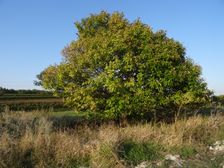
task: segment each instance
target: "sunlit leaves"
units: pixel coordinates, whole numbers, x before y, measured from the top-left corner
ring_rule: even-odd
[[[101,12],[100,14],[91,16],[76,23],[78,38],[69,44],[63,51],[64,59],[62,63],[58,65],[49,67],[41,73],[40,78],[43,87],[53,90],[58,94],[64,97],[67,103],[79,111],[87,111],[98,112],[102,114],[106,117],[116,118],[137,117],[151,117],[154,115],[165,117],[167,112],[174,115],[176,111],[181,106],[187,106],[204,102],[209,92],[206,87],[206,83],[202,80],[200,67],[194,64],[190,59],[186,58],[184,47],[179,42],[167,37],[165,31],[153,32],[149,26],[144,24],[138,19],[132,23],[125,19],[123,14],[117,13],[110,14],[106,12]]]

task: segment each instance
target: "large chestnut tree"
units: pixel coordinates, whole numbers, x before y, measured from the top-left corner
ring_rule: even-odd
[[[173,117],[176,113],[181,113],[184,108],[189,107],[198,106],[206,102],[210,93],[201,77],[201,68],[186,56],[185,49],[180,42],[168,37],[164,31],[153,32],[151,27],[143,23],[138,19],[133,22],[128,21],[122,13],[112,13],[102,12],[83,19],[79,22],[75,23],[77,30],[77,38],[63,49],[63,57],[62,62],[58,65],[49,66],[38,75],[39,80],[38,83],[46,89],[51,90],[57,95],[63,97],[65,102],[76,110],[81,111],[95,112],[107,118],[124,118],[128,117],[139,118],[144,117],[148,119],[154,116],[160,118]]]

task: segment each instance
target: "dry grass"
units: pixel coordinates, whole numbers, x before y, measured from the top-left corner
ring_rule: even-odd
[[[9,167],[27,167],[31,168],[54,167],[76,167],[83,166],[108,168],[113,167],[121,168],[126,166],[125,161],[120,159],[117,154],[119,145],[126,140],[132,140],[136,142],[152,142],[160,144],[166,149],[165,153],[174,147],[180,147],[185,145],[196,146],[194,145],[200,146],[201,150],[206,150],[207,145],[217,140],[224,138],[223,127],[224,129],[224,116],[219,116],[205,117],[197,116],[187,119],[180,120],[172,124],[159,123],[154,125],[150,124],[141,124],[133,126],[128,126],[124,128],[119,128],[112,125],[105,125],[96,130],[92,130],[87,127],[80,130],[63,130],[57,131],[53,130],[51,122],[44,117],[39,116],[34,118],[32,113],[10,113],[1,115],[0,122],[0,167],[4,168]]]

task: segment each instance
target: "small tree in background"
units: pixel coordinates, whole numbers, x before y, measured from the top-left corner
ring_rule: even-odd
[[[200,105],[206,102],[210,93],[201,77],[201,68],[186,56],[184,47],[179,42],[167,37],[164,31],[153,32],[151,28],[147,25],[138,20],[131,22],[124,18],[123,14],[116,12],[112,14],[105,12],[88,17],[75,24],[77,28],[77,39],[71,42],[63,51],[64,60],[58,65],[49,66],[38,76],[40,85],[47,89],[51,90],[56,94],[64,98],[65,102],[78,111],[89,111],[98,113],[107,118],[119,119],[128,117],[139,118],[144,117],[148,119],[154,117],[162,119],[175,116],[177,112],[181,113],[181,109],[195,105]]]

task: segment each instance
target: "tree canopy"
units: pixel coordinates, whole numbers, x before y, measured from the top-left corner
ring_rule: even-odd
[[[77,30],[77,38],[63,49],[63,61],[58,65],[53,65],[48,67],[38,75],[40,85],[47,89],[51,90],[56,94],[64,98],[65,102],[78,111],[89,111],[98,113],[105,117],[111,118],[142,117],[149,118],[153,116],[161,117],[168,116],[173,116],[179,109],[183,107],[202,104],[207,100],[210,92],[207,88],[206,84],[201,77],[201,68],[186,56],[185,49],[181,43],[167,36],[165,31],[158,31],[154,32],[151,27],[143,23],[138,19],[132,22],[128,21],[123,14],[117,12],[110,14],[104,11],[96,15],[92,15],[75,23]]]

